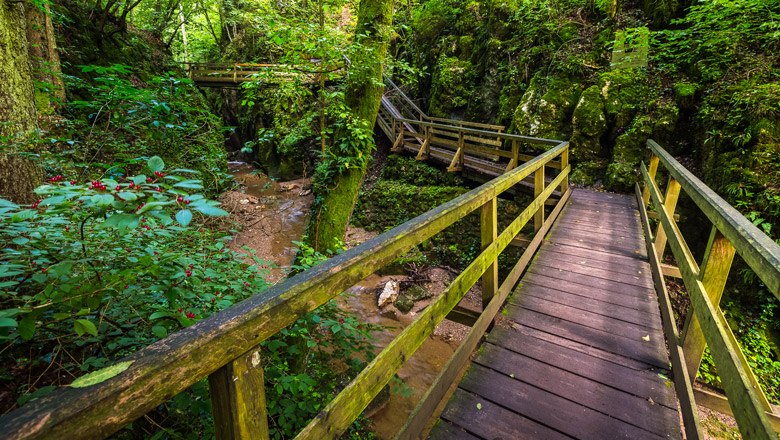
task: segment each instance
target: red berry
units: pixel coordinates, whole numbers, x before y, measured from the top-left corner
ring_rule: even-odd
[[[184,310],[181,308],[179,308],[178,311],[180,313]]]
[[[185,273],[187,277],[190,277],[192,275],[192,271],[188,270],[186,270]]]
[[[45,267],[41,269],[42,273],[47,273],[47,267],[46,269]]]
[[[115,188],[116,191],[120,191],[121,190],[121,186],[119,185],[118,184]]]
[[[188,199],[183,202],[186,204],[190,204],[190,200]]]
[[[194,319],[196,316],[195,314],[191,312],[187,312],[186,315],[186,317],[190,319]]]
[[[344,323],[344,318],[339,318],[338,323],[339,321],[339,324],[343,325]]]
[[[72,185],[76,185],[77,181],[78,180],[71,180],[70,183]]]
[[[124,289],[127,289],[128,288],[128,284],[125,284],[124,287]]]
[[[150,177],[149,176],[146,180],[148,184],[149,183],[153,182],[153,179]]]
[[[211,277],[207,277],[206,279],[207,281],[211,281]]]

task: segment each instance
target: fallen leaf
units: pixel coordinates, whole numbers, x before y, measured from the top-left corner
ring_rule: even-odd
[[[482,409],[482,407],[481,403],[477,403],[476,406],[477,409],[480,410]]]
[[[650,336],[648,335],[645,336],[644,337],[643,335],[642,340],[646,341],[650,341]]]
[[[129,366],[135,361],[125,361],[113,365],[93,372],[80,377],[73,381],[70,386],[74,388],[82,388],[97,384],[107,380],[121,373],[129,368]]]

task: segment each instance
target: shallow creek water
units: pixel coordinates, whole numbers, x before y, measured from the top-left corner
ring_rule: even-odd
[[[256,171],[246,163],[234,162],[229,165],[234,178],[242,185],[242,193],[227,194],[229,200],[222,200],[227,205],[233,205],[233,212],[238,214],[244,227],[231,245],[236,249],[246,247],[255,250],[258,257],[274,263],[277,268],[273,269],[270,277],[272,282],[277,282],[284,278],[295,255],[296,247],[292,242],[300,239],[305,230],[312,198],[306,180],[279,183]],[[402,427],[409,415],[454,351],[454,346],[438,337],[432,337],[408,360],[397,374],[407,387],[407,396],[397,393],[391,393],[389,400],[370,414],[373,429],[380,439],[390,439]],[[347,290],[348,294],[339,298],[342,307],[356,314],[361,321],[381,326],[385,329],[374,334],[377,353],[414,320],[416,313],[381,314],[376,302],[378,288],[392,277],[372,275]]]

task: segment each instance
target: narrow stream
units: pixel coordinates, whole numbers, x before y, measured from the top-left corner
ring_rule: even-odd
[[[274,263],[277,268],[272,271],[270,279],[274,283],[284,278],[296,252],[296,247],[292,242],[300,240],[306,228],[309,208],[313,198],[310,193],[308,181],[303,179],[290,182],[279,183],[256,171],[252,166],[241,162],[230,162],[230,170],[235,180],[243,186],[241,192],[226,193],[223,203],[233,206],[233,212],[241,218],[244,228],[236,237],[231,246],[237,249],[244,247],[256,250],[257,257]],[[404,424],[409,415],[454,351],[454,345],[437,337],[427,339],[416,354],[409,359],[398,373],[406,388],[405,393],[392,393],[386,403],[373,410],[369,417],[372,422],[372,428],[380,439],[391,439]],[[386,330],[374,333],[377,354],[415,318],[415,313],[381,313],[377,306],[377,289],[392,277],[371,275],[348,290],[349,295],[342,296],[340,300],[343,307],[357,315],[361,321],[382,326]]]

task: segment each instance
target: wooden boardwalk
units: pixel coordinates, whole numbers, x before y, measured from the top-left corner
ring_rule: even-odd
[[[630,196],[574,190],[570,200],[540,249],[536,258],[507,302],[502,320],[491,332],[442,414],[430,437],[436,439],[644,439],[681,438],[676,396],[668,375],[669,362],[660,315],[635,199]]]

